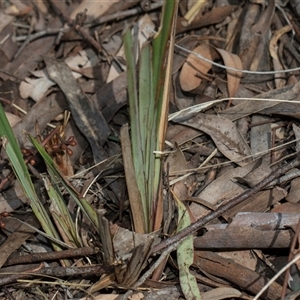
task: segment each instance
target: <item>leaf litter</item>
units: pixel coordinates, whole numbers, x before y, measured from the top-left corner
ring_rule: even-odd
[[[65,237],[71,246],[55,252],[50,241],[29,209],[29,201],[14,176],[3,145],[0,158],[1,267],[0,280],[2,300],[11,297],[27,299],[85,299],[90,296],[95,299],[126,298],[131,290],[131,299],[249,299],[259,293],[287,262],[299,254],[299,171],[297,161],[299,146],[299,43],[299,17],[296,1],[255,1],[247,2],[207,1],[196,9],[195,1],[181,1],[178,13],[169,104],[169,118],[164,151],[154,154],[161,157],[163,202],[160,229],[150,233],[139,233],[140,209],[128,201],[129,195],[136,194],[136,187],[132,180],[134,172],[131,162],[121,157],[128,153],[121,141],[120,131],[129,121],[127,94],[126,63],[122,48],[122,30],[129,24],[140,24],[135,36],[140,45],[156,33],[161,16],[162,1],[116,1],[21,2],[1,1],[0,50],[1,102],[26,160],[33,162],[28,167],[38,195],[52,216],[60,235],[64,236],[63,226],[70,219],[77,225]],[[43,181],[49,181],[45,164],[26,135],[38,137],[49,155],[58,162],[56,166],[80,199],[86,199],[98,217],[91,222],[80,210],[66,187],[49,186],[51,193],[46,193]],[[286,276],[282,275],[261,295],[261,299],[295,298],[299,287],[299,270],[296,262]],[[178,231],[212,214],[219,216],[192,230],[185,243],[169,254],[166,250],[169,241],[181,242]],[[252,190],[275,170],[288,170],[252,194]],[[243,193],[250,193],[246,200],[224,211],[219,210]],[[60,209],[50,202],[52,192],[61,197],[68,211]],[[167,254],[163,263],[157,263],[160,252]],[[54,128],[63,125],[64,132],[53,133]],[[65,111],[71,111],[71,121],[66,118]],[[195,8],[194,18],[186,19]],[[69,167],[75,172],[64,173]],[[25,256],[30,259],[22,264]]]

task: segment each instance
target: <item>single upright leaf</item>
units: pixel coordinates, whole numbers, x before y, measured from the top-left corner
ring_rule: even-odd
[[[184,294],[186,299],[200,300],[201,296],[197,284],[197,282],[194,276],[190,274],[189,268],[192,264],[194,255],[193,236],[191,235],[180,243],[177,249],[177,259],[179,271],[179,277],[181,289]],[[173,192],[173,196],[176,201],[177,205],[178,213],[178,223],[177,232],[185,228],[191,224],[189,215],[187,210],[183,203],[177,197]]]

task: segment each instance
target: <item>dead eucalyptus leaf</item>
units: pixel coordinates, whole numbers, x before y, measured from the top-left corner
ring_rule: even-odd
[[[6,116],[12,128],[13,127],[18,123],[21,122],[21,118],[18,116],[14,114],[7,112],[6,111]]]
[[[237,71],[227,70],[227,75],[228,91],[229,97],[234,97],[239,87],[240,82],[242,73]],[[224,65],[230,67],[237,69],[243,69],[242,63],[240,57],[225,50],[218,48],[215,49],[219,52],[224,62]]]
[[[211,63],[204,61],[195,56],[194,54],[190,54],[187,59],[182,68],[179,79],[182,90],[187,91],[191,91],[197,88],[201,84],[202,80],[200,77],[201,75],[205,76],[209,71],[212,67]],[[207,44],[201,44],[192,51],[197,53],[210,60],[213,61],[218,58],[218,54],[214,48]]]
[[[202,81],[201,76],[205,78],[206,74],[211,70],[212,64],[206,61],[202,60],[191,53],[188,57],[182,68],[179,79],[180,79],[181,88],[185,91],[192,91],[199,87]],[[242,64],[241,60],[238,56],[227,51],[219,48],[214,47],[208,44],[201,44],[192,51],[212,61],[222,57],[225,66],[237,69],[242,69]],[[228,93],[230,97],[234,97],[238,89],[241,77],[241,72],[230,70],[227,71]]]
[[[219,287],[221,288],[216,288],[212,290],[206,292],[202,294],[202,299],[205,300],[216,300],[229,298],[236,297],[242,299],[251,299],[251,298],[247,296],[242,294],[239,290],[229,287]]]
[[[257,95],[253,98],[264,99],[270,99],[269,101],[254,100],[250,100],[239,103],[233,107],[220,112],[219,114],[233,121],[252,114],[256,113],[267,114],[265,115],[274,114],[287,115],[296,118],[300,118],[299,105],[298,103],[289,103],[288,100],[299,101],[300,99],[299,95],[300,89],[300,81],[295,84],[278,89],[271,90],[267,92]],[[286,99],[283,103],[271,101],[271,99]]]
[[[210,135],[220,152],[229,159],[235,162],[241,166],[246,164],[244,160],[247,156],[251,155],[251,151],[249,147],[236,127],[231,121],[225,118],[217,116],[199,113],[196,116],[184,121],[178,122],[188,126],[202,131]]]
[[[238,167],[230,170],[223,174],[206,187],[199,195],[198,198],[203,200],[207,202],[212,205],[216,205],[222,201],[225,201],[231,198],[236,196],[245,190],[245,189],[234,180],[235,177],[243,177],[253,170],[254,167],[257,167],[257,162],[252,162],[247,165],[242,167]],[[190,208],[195,218],[198,219],[204,216],[209,210],[195,202],[191,202]]]
[[[175,180],[173,177],[170,183],[171,185],[172,181],[174,181],[174,185],[172,186],[174,194],[178,197],[178,199],[182,201],[186,199],[190,195],[189,190],[188,188],[192,185],[195,180],[195,176],[194,175],[190,175],[187,179],[185,176],[178,178],[178,176]],[[171,173],[175,171],[178,171],[183,170],[188,168],[186,160],[182,152],[178,146],[176,144],[175,151],[168,156],[166,163],[169,163],[170,168],[169,171]]]
[[[278,30],[274,33],[269,45],[269,49],[271,57],[272,57],[274,68],[275,71],[283,70],[283,68],[282,64],[278,55],[278,47],[277,43],[281,36],[288,32],[292,29],[292,25],[288,25]],[[276,88],[280,88],[284,86],[286,82],[285,77],[286,77],[284,73],[278,73],[274,75]]]
[[[300,178],[298,177],[292,180],[290,184],[291,185],[290,190],[287,196],[286,195],[286,200],[290,203],[294,203],[299,205],[300,195],[299,190],[300,192]],[[287,204],[286,202],[285,204]]]

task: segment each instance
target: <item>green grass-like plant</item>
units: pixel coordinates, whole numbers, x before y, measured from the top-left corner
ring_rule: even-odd
[[[28,136],[34,146],[41,155],[45,162],[48,170],[48,175],[42,175],[43,180],[50,200],[50,205],[49,209],[51,214],[49,213],[40,200],[37,194],[27,167],[24,161],[22,153],[1,104],[0,105],[0,136],[2,141],[2,145],[7,155],[16,176],[31,207],[33,212],[40,223],[47,236],[51,237],[53,248],[57,251],[62,250],[62,246],[58,243],[55,243],[55,240],[62,241],[71,248],[83,246],[80,238],[76,233],[76,228],[75,223],[67,209],[61,190],[62,187],[67,191],[95,227],[98,228],[98,220],[96,212],[86,200],[81,198],[73,187],[64,177],[60,172],[52,159],[43,147],[33,137]],[[64,260],[65,265],[69,265],[68,261]]]
[[[136,65],[136,43],[134,43],[131,33],[131,28],[127,29],[123,37],[127,66],[129,105],[131,132],[132,157],[137,186],[139,191],[143,209],[144,223],[145,232],[151,232],[161,225],[155,226],[155,220],[157,216],[156,209],[161,209],[161,205],[159,205],[161,177],[161,157],[154,154],[154,151],[162,151],[164,146],[164,132],[166,128],[166,116],[168,113],[168,99],[169,83],[170,72],[167,73],[169,61],[167,56],[173,53],[172,43],[170,48],[169,41],[172,35],[173,24],[177,14],[177,1],[165,1],[164,5],[160,30],[156,35],[152,42],[146,42],[140,50],[138,68]]]
[[[2,145],[9,159],[14,172],[22,188],[24,193],[27,198],[32,209],[35,215],[39,221],[46,234],[56,239],[60,240],[60,237],[47,212],[45,208],[41,202],[37,194],[32,181],[26,165],[24,161],[23,156],[17,141],[3,109],[2,105],[0,103],[0,136],[2,141]],[[53,242],[53,246],[56,251],[61,250],[60,246],[54,243]]]
[[[149,232],[160,229],[163,209],[162,203],[161,169],[162,164],[161,157],[153,154],[164,150],[165,133],[167,124],[169,93],[173,49],[174,45],[175,25],[178,1],[166,0],[164,3],[161,26],[152,43],[146,42],[140,51],[138,67],[136,64],[136,58],[135,53],[137,48],[133,40],[130,27],[123,36],[127,67],[129,105],[131,132],[132,159],[137,187],[140,194],[137,198],[142,202],[143,212],[138,214],[138,208],[132,206],[133,218],[143,217],[145,231]],[[182,290],[187,299],[201,299],[196,280],[189,272],[189,268],[193,260],[193,238],[191,235],[187,240],[183,241],[177,249],[179,273]],[[190,224],[190,218],[183,203],[174,195],[177,205],[178,213],[181,221],[177,230],[182,229]]]

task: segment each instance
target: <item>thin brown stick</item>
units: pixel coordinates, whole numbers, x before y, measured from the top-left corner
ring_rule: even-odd
[[[105,274],[112,273],[114,269],[114,266],[104,265],[98,265],[79,267],[70,267],[66,268],[59,266],[51,268],[49,267],[45,268],[43,263],[37,267],[33,269],[29,269],[17,274],[13,274],[13,275],[0,278],[0,286],[14,283],[21,279],[25,279],[38,276],[45,276],[60,277],[58,278],[65,277],[88,276],[99,276]]]
[[[13,257],[9,259],[5,262],[4,266],[7,266],[19,264],[31,263],[44,261],[55,260],[70,258],[78,257],[82,257],[95,254],[99,252],[99,248],[84,247],[80,248],[64,250],[56,252],[44,253],[32,253],[28,255],[25,256]]]
[[[72,28],[73,28],[87,41],[100,53],[104,52],[101,46],[85,29],[80,26],[65,14],[60,7],[58,2],[56,1],[50,0],[50,2],[53,7],[58,13],[58,14],[62,16],[68,25]]]
[[[141,7],[137,7],[135,8],[123,11],[119,11],[115,13],[107,15],[104,15],[89,23],[84,26],[89,28],[91,27],[100,25],[107,22],[120,20],[136,15],[143,13],[143,11]],[[149,7],[148,11],[154,10],[161,7],[163,3],[162,2],[158,2],[156,3],[151,3],[150,7]]]

